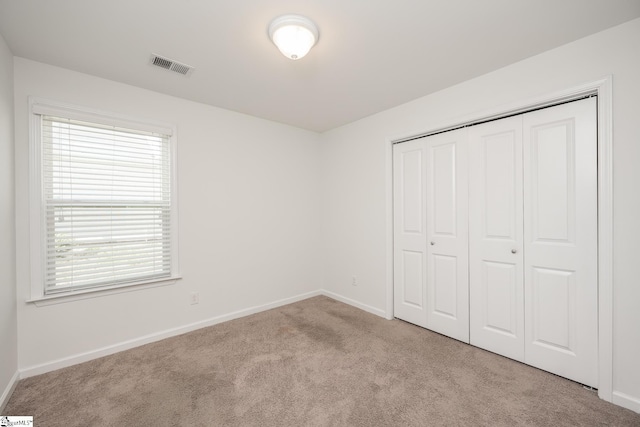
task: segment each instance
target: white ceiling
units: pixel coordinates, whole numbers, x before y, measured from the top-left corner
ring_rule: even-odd
[[[640,0],[115,0],[0,0],[0,32],[15,55],[180,97],[319,132],[325,131],[417,98],[640,16]],[[320,41],[306,57],[298,61],[291,61],[282,56],[268,38],[267,28],[272,18],[287,13],[303,14],[315,21],[320,30]],[[148,65],[152,52],[196,67],[193,74],[186,77]]]

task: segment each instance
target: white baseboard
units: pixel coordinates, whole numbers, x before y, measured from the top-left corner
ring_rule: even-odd
[[[199,329],[282,306],[323,294],[323,291],[313,291],[307,293],[261,305],[248,308],[179,327],[158,332],[98,349],[33,366],[20,369],[19,374],[19,378],[26,378],[37,375],[78,364],[157,341],[179,335]]]
[[[388,318],[385,311],[359,302],[354,300],[332,292],[325,290],[320,290],[321,294],[336,300],[355,307],[368,312],[384,318]]]
[[[4,409],[8,402],[15,389],[20,378],[20,374],[17,370],[10,380],[7,386],[0,397],[0,414],[3,414]]]
[[[612,403],[623,407],[631,410],[635,412],[640,413],[640,399],[631,396],[620,392],[614,391],[613,396]]]

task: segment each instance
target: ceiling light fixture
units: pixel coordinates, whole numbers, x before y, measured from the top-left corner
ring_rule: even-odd
[[[315,24],[309,19],[303,16],[297,15],[283,15],[274,19],[269,26],[269,35],[274,44],[276,45],[283,55],[292,60],[297,60],[305,56],[313,46],[317,43],[319,36],[318,30]]]

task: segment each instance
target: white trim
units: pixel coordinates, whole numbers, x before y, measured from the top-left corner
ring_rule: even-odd
[[[41,145],[39,142],[41,139],[41,117],[32,113],[31,104],[36,100],[29,98],[29,151],[28,155],[29,165],[29,230],[30,230],[29,241],[30,279],[30,298],[39,298],[44,296],[44,290],[42,266],[42,262],[45,258],[44,249],[42,242],[42,238],[44,227],[44,204],[41,196],[42,180],[42,176],[40,164],[41,154]]]
[[[377,308],[361,303],[357,301],[326,290],[322,290],[319,292],[323,295],[354,307],[378,316],[385,318],[387,317],[387,313],[384,310]]]
[[[172,132],[169,143],[170,143],[171,191],[171,273],[173,278],[179,278],[181,274],[180,267],[180,254],[179,245],[180,237],[179,228],[180,224],[179,213],[178,161],[178,148],[177,127],[172,125]]]
[[[2,414],[17,385],[19,380],[21,379],[19,371],[16,371],[10,380],[5,389],[0,397],[0,414]]]
[[[271,309],[296,302],[323,294],[323,291],[314,291],[283,299],[269,303],[240,310],[208,319],[150,334],[97,349],[32,366],[20,369],[20,378],[26,378],[60,369],[109,355],[168,338],[186,333],[203,328]]]
[[[88,299],[104,296],[164,286],[175,284],[182,277],[171,277],[163,279],[159,279],[147,282],[133,283],[129,283],[116,286],[74,290],[69,292],[53,294],[26,300],[27,303],[33,303],[39,307]]]
[[[384,146],[385,156],[386,175],[385,184],[386,216],[386,280],[388,284],[391,283],[391,286],[387,286],[386,293],[386,302],[385,306],[386,312],[384,317],[389,320],[394,319],[394,296],[393,281],[394,273],[393,269],[394,265],[393,254],[394,235],[393,218],[393,140],[387,139]]]
[[[613,288],[614,281],[613,269],[613,145],[612,75],[593,83],[598,93],[598,293],[599,331],[598,335],[599,343],[599,373],[598,394],[601,399],[611,402],[613,398]]]
[[[111,126],[136,129],[142,131],[152,132],[172,136],[175,132],[175,126],[165,124],[146,120],[141,120],[117,113],[88,108],[76,105],[35,97],[29,97],[29,102],[30,114],[58,116],[62,113],[65,118],[82,121],[102,124]]]
[[[640,413],[640,399],[631,396],[614,390],[613,395],[612,403],[631,410],[635,412]]]
[[[598,94],[598,282],[599,332],[598,351],[599,357],[598,394],[601,399],[611,402],[613,398],[613,183],[612,76],[608,75],[598,80],[550,94],[515,102],[443,122],[435,126],[387,139],[387,154],[394,143],[458,127],[461,125],[504,116],[546,106],[573,99],[592,93]],[[392,204],[392,188],[388,185],[392,177],[392,156],[386,154],[387,230],[393,227]],[[387,297],[386,306],[393,308],[393,252],[387,248]],[[387,237],[387,244],[391,246],[394,239]]]

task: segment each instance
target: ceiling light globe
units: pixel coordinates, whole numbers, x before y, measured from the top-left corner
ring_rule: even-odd
[[[269,27],[269,34],[271,39],[285,57],[294,60],[298,60],[305,56],[313,46],[317,43],[318,37],[318,32],[317,28],[313,22],[305,17],[297,15],[283,15],[273,20]]]

